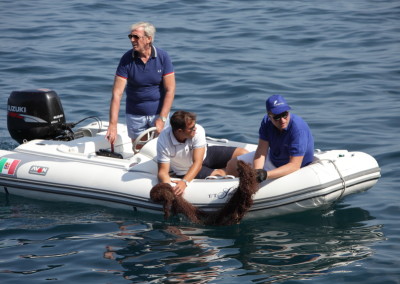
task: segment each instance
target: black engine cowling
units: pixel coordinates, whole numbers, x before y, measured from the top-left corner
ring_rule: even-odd
[[[34,90],[30,90],[14,91],[9,95],[7,108],[8,112],[7,119],[7,125],[11,137],[21,144],[25,141],[36,139],[53,139],[62,133],[66,120],[61,102],[56,92],[48,89],[38,89]]]

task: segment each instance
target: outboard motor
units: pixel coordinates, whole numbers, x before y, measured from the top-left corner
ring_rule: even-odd
[[[8,112],[7,121],[8,130],[12,138],[21,144],[25,141],[36,139],[54,139],[64,132],[66,125],[64,112],[59,98],[55,91],[47,89],[38,89],[34,90],[13,91],[9,96],[7,108]]]

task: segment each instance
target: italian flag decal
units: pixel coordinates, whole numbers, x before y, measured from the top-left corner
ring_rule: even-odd
[[[18,160],[6,158],[1,158],[0,163],[0,172],[1,174],[14,175],[15,172],[18,165],[21,161],[22,160]]]

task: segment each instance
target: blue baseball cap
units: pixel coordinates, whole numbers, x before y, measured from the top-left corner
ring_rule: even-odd
[[[278,114],[282,113],[291,109],[291,108],[287,103],[285,99],[280,95],[273,95],[268,98],[266,102],[266,106],[267,112],[270,112],[274,114]]]

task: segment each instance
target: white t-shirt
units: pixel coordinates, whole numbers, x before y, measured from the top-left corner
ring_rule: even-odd
[[[196,124],[196,132],[194,137],[186,140],[184,143],[178,142],[173,134],[171,126],[165,129],[160,133],[158,138],[157,145],[157,161],[160,163],[169,163],[172,170],[178,175],[185,175],[193,163],[193,149],[197,148],[201,148],[205,147],[207,152],[207,147],[205,131],[202,125]],[[206,151],[204,157],[206,157]]]

